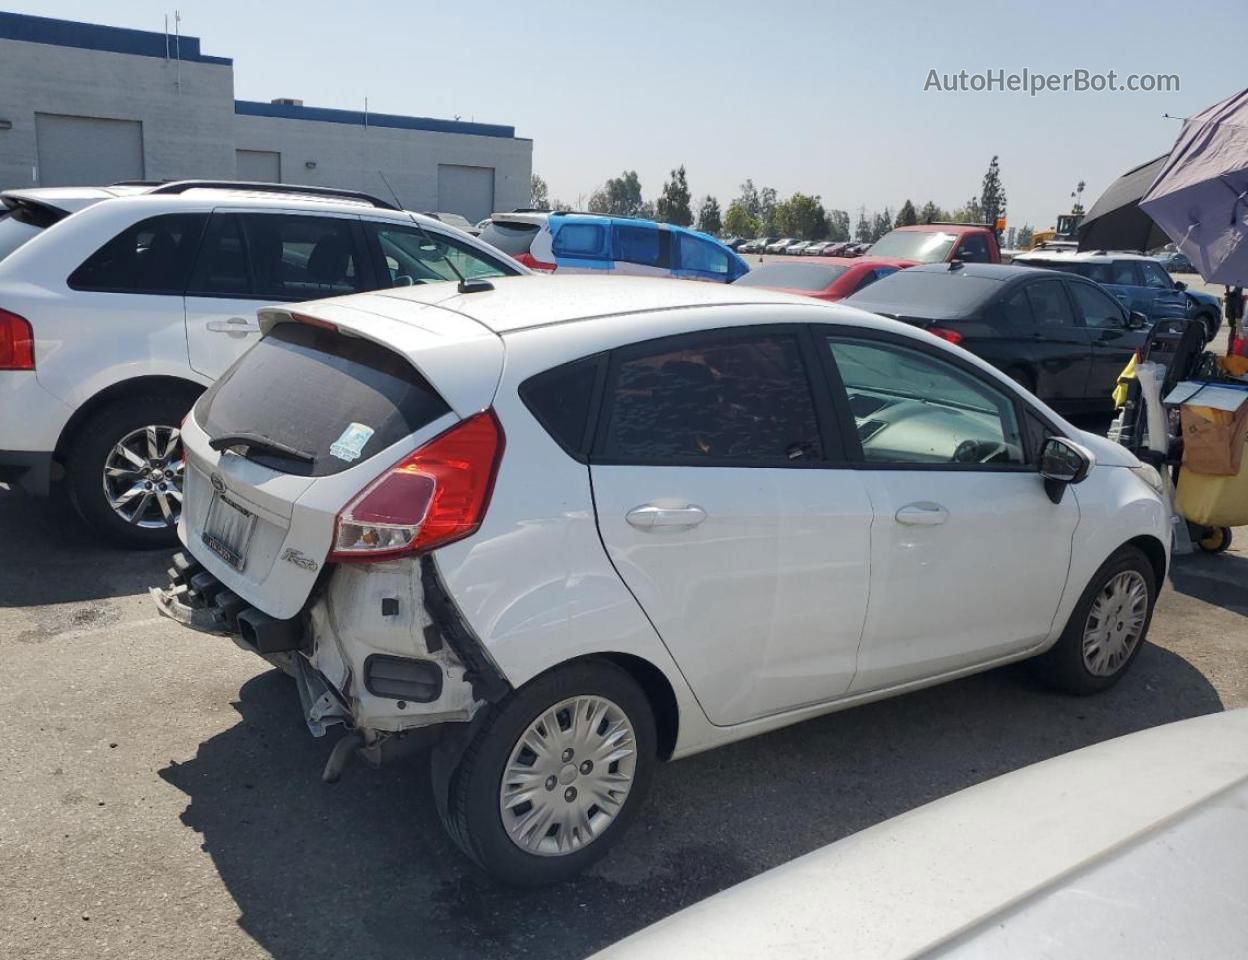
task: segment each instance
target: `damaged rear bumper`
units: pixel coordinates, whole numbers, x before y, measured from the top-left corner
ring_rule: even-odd
[[[149,591],[161,613],[192,629],[232,639],[239,646],[262,657],[295,678],[305,719],[313,736],[322,736],[329,725],[341,724],[356,733],[362,754],[378,763],[435,737],[445,723],[468,723],[485,703],[502,698],[511,688],[445,593],[431,557],[370,565],[342,565],[332,571],[298,616],[289,620],[274,619],[229,590],[186,553],[175,554],[167,586]]]

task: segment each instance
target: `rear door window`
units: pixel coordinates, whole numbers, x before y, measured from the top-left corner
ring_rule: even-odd
[[[1031,305],[1025,289],[1018,289],[1010,295],[1002,300],[997,307],[995,313],[1003,325],[1014,327],[1029,327],[1033,325],[1034,321]]]
[[[185,292],[192,265],[208,216],[202,213],[164,215],[143,220],[121,232],[93,254],[69,276],[68,285],[74,290],[140,294],[164,294],[181,296]]]
[[[449,412],[449,407],[422,375],[401,356],[371,341],[300,323],[281,323],[238,360],[202,397],[195,408],[196,420],[212,439],[241,433],[254,435],[306,454],[311,461],[249,449],[247,458],[284,473],[316,477],[337,473],[367,459]]]
[[[642,344],[617,352],[607,381],[604,437],[597,442],[601,462],[684,465],[739,466],[800,466],[824,460],[813,395],[797,337],[793,334],[710,331]]]
[[[1038,326],[1070,327],[1075,325],[1075,319],[1068,299],[1063,289],[1063,281],[1056,279],[1045,279],[1027,284],[1026,291],[1036,323]]]
[[[656,227],[635,226],[615,224],[613,228],[614,252],[614,259],[648,266],[663,267],[668,266],[668,233]]]

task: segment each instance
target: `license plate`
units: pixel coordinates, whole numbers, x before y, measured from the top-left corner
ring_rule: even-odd
[[[241,572],[244,568],[246,560],[246,550],[256,522],[256,516],[220,492],[214,494],[201,537],[204,544],[232,567]]]

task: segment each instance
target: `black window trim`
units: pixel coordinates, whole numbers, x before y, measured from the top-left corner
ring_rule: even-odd
[[[519,386],[517,391],[526,408],[551,439],[577,463],[588,464],[591,460],[590,455],[595,437],[609,363],[609,351],[602,351],[559,364],[527,377]],[[531,402],[531,390],[536,381],[581,364],[593,364],[596,369],[589,400],[589,408],[579,449],[571,448],[557,433],[535,403]]]
[[[321,297],[302,295],[276,296],[262,296],[254,292],[255,280],[254,263],[250,249],[250,234],[242,217],[249,216],[299,216],[343,221],[349,224],[358,269],[362,285],[360,290],[352,293],[372,291],[378,289],[374,264],[368,250],[360,216],[355,214],[334,214],[321,211],[275,210],[261,210],[226,207],[217,207],[212,210],[201,235],[183,296],[202,299],[243,300],[266,304],[307,302]],[[190,282],[194,277],[212,221],[219,216],[233,216],[238,218],[240,235],[248,277],[249,290],[243,296],[236,292],[208,292],[191,289]],[[348,293],[331,294],[327,296],[344,296]]]
[[[990,379],[975,365],[952,353],[910,337],[876,329],[838,324],[817,324],[813,326],[817,342],[830,337],[876,341],[907,348],[948,363],[1006,397],[1012,402],[1026,462],[1022,464],[898,463],[871,462],[865,459],[849,403],[848,394],[840,377],[832,351],[824,342],[821,354],[827,373],[827,382],[834,395],[835,405],[840,415],[840,432],[850,450],[849,468],[863,470],[977,473],[1037,473],[1039,451],[1031,449],[1024,418],[1029,413],[1037,418],[1051,431],[1049,436],[1064,436],[1041,411],[1033,407],[1007,385]]]
[[[837,418],[831,409],[831,397],[822,379],[814,374],[820,369],[813,354],[814,346],[808,324],[790,322],[709,327],[674,335],[667,335],[623,345],[610,351],[597,387],[596,412],[588,462],[594,466],[623,466],[782,469],[842,469],[851,465],[836,429]],[[714,337],[718,340],[756,337],[761,336],[789,336],[795,340],[813,405],[818,433],[822,448],[822,457],[817,460],[706,459],[690,457],[645,458],[608,456],[605,451],[608,428],[614,404],[607,389],[618,377],[621,365],[627,360],[667,350],[680,349],[682,344]]]

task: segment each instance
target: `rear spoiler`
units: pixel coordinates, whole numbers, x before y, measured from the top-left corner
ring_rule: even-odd
[[[40,200],[25,196],[17,192],[0,192],[0,202],[4,205],[5,211],[11,214],[20,221],[39,228],[47,228],[68,216],[70,212]]]

